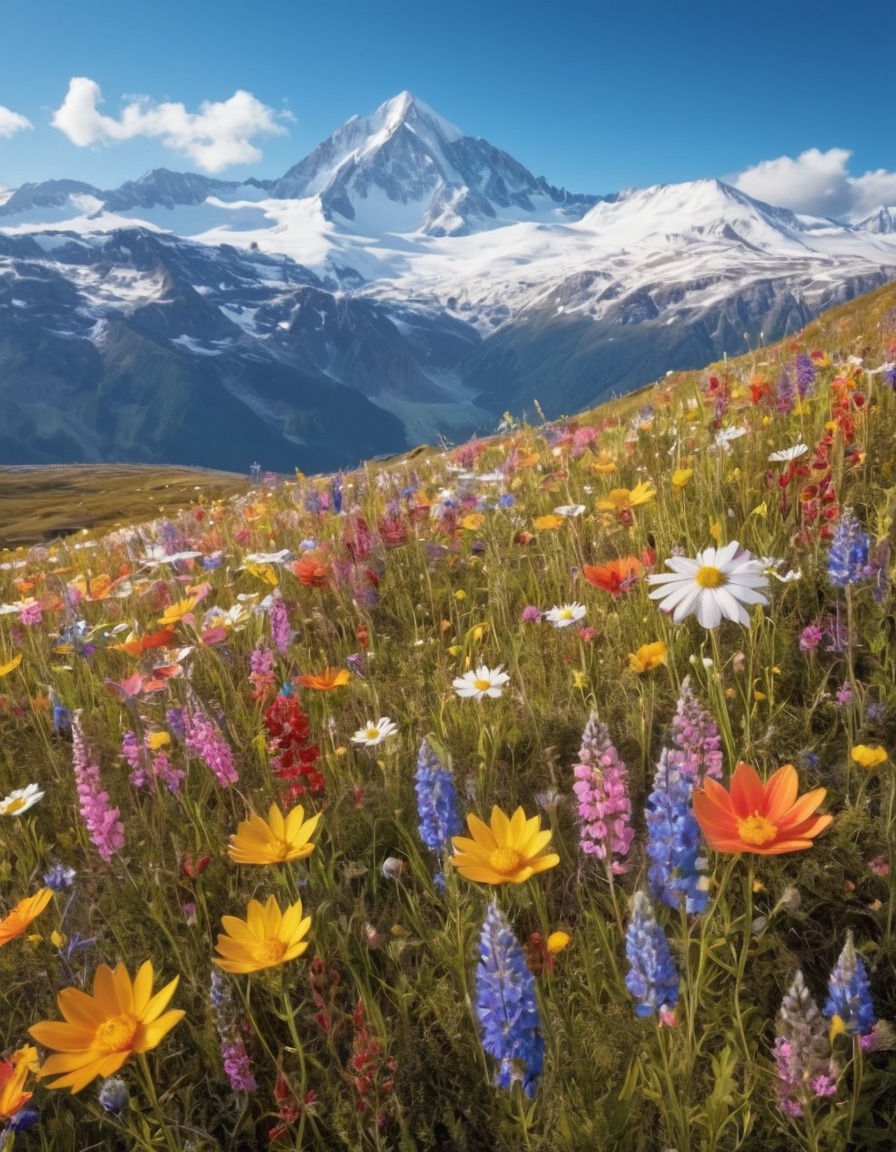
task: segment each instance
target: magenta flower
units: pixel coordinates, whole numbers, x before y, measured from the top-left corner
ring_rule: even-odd
[[[73,765],[81,815],[91,841],[104,861],[109,861],[114,854],[122,850],[125,844],[124,829],[119,810],[110,806],[108,792],[102,789],[99,766],[84,738],[81,722],[81,711],[77,710],[72,715]]]
[[[580,825],[580,846],[583,853],[604,861],[612,875],[627,872],[626,859],[635,833],[631,825],[631,806],[628,790],[628,771],[611,741],[608,728],[592,713],[585,727],[578,762],[573,769],[575,780],[573,790],[576,796]]]

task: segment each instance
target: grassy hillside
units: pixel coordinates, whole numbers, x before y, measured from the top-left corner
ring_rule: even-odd
[[[887,1147],[896,1119],[896,616],[893,592],[896,284],[825,316],[795,340],[656,385],[578,418],[521,428],[444,453],[428,449],[340,476],[271,480],[142,524],[134,505],[118,506],[129,527],[7,554],[0,561],[0,973],[6,1004],[0,1023],[0,1112],[19,1149],[228,1149],[571,1150],[821,1152]]]

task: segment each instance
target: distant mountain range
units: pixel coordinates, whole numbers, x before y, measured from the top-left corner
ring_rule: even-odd
[[[469,137],[407,92],[363,118],[355,116],[278,180],[227,181],[159,169],[110,191],[65,179],[0,192],[0,464],[81,461],[170,462],[243,470],[255,459],[271,470],[329,470],[443,435],[454,440],[492,429],[503,410],[531,410],[535,398],[549,417],[572,412],[650,382],[669,369],[694,367],[797,330],[820,311],[896,278],[896,208],[888,206],[854,226],[800,215],[762,203],[715,179],[598,196],[573,194],[550,184],[483,139]]]

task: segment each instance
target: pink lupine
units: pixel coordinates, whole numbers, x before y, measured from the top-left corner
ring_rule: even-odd
[[[631,805],[628,790],[628,770],[611,741],[608,728],[592,713],[585,727],[578,763],[573,768],[575,780],[573,790],[576,796],[580,823],[580,846],[584,854],[606,861],[611,874],[617,875],[627,871],[626,859],[634,836],[631,820]]]

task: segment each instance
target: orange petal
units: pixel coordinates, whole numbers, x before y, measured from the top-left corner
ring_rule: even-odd
[[[762,780],[754,767],[744,762],[739,762],[730,780],[729,792],[733,811],[739,819],[744,819],[755,813],[765,814],[765,795]]]

